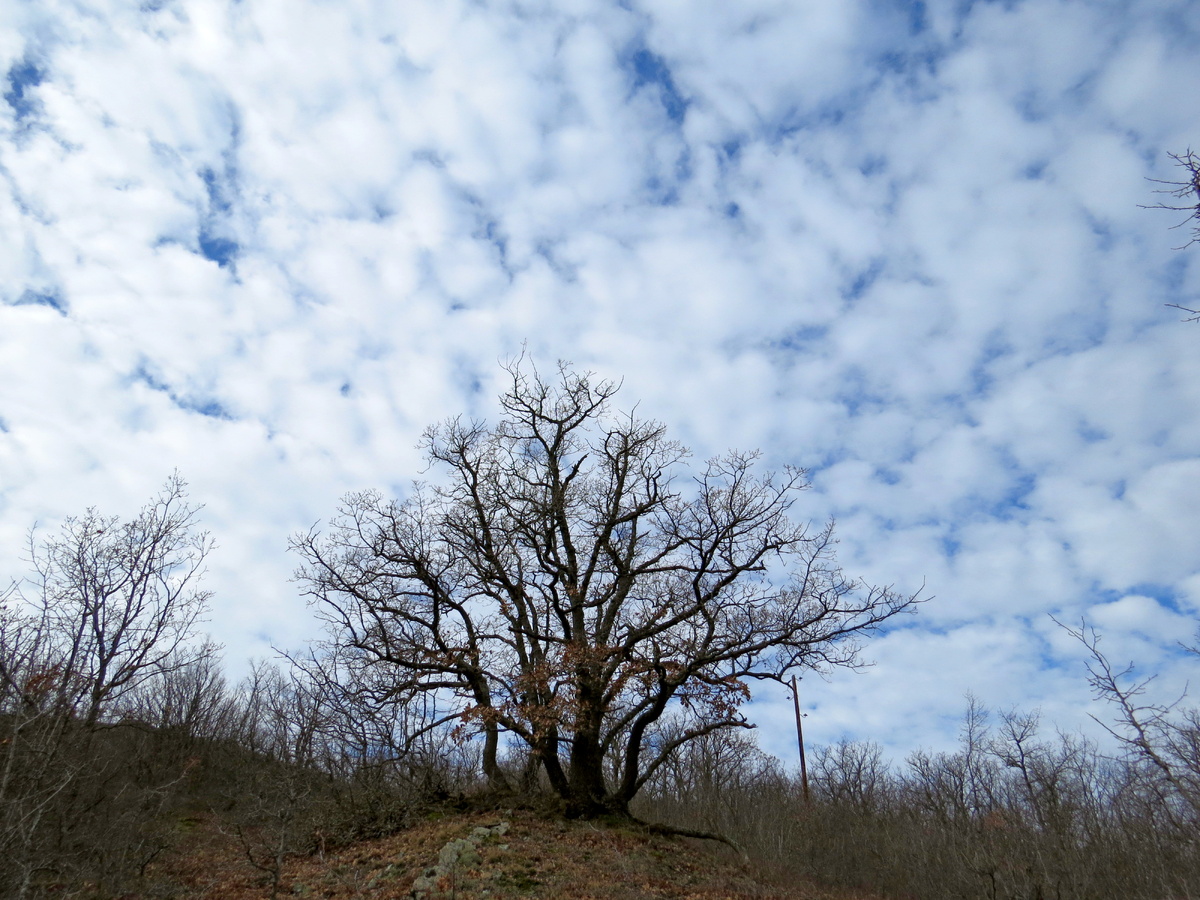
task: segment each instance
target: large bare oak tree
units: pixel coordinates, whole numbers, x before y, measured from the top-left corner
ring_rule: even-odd
[[[452,419],[426,430],[422,444],[432,476],[400,501],[369,492],[348,495],[325,533],[314,529],[293,539],[304,560],[298,575],[331,629],[331,644],[388,685],[392,697],[419,698],[438,711],[422,721],[483,735],[483,772],[498,787],[505,781],[497,756],[504,732],[525,743],[572,815],[622,812],[652,774],[686,742],[723,729],[749,727],[741,710],[753,679],[780,679],[797,668],[857,665],[861,636],[916,602],[916,596],[863,585],[845,576],[834,560],[833,524],[813,528],[792,518],[793,506],[808,483],[801,469],[762,473],[757,454],[735,452],[692,467],[687,449],[668,438],[663,425],[612,408],[617,386],[561,364],[555,378],[545,379],[525,361],[506,366],[510,381],[496,425]]]

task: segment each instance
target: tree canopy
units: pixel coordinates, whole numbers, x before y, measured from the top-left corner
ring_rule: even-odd
[[[497,753],[503,741],[518,740],[574,815],[624,810],[649,777],[689,741],[724,729],[750,727],[743,711],[753,680],[781,680],[793,670],[859,665],[861,638],[917,601],[916,595],[865,585],[844,575],[835,560],[832,522],[816,527],[793,519],[794,506],[809,483],[803,469],[763,472],[758,453],[731,452],[695,466],[686,448],[668,438],[664,425],[612,406],[619,386],[561,364],[551,380],[522,360],[506,366],[509,381],[495,425],[455,417],[426,430],[421,443],[431,475],[401,500],[370,491],[348,495],[328,528],[296,536],[293,547],[304,557],[298,576],[327,623],[339,669],[392,705],[400,698],[427,711],[417,731],[451,726],[483,737],[482,770],[495,786],[506,784]]]

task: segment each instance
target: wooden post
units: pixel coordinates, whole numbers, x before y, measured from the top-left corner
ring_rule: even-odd
[[[799,751],[803,798],[807,805],[810,801],[810,796],[802,726],[802,716],[798,696],[797,678],[793,674],[791,682],[794,704]]]

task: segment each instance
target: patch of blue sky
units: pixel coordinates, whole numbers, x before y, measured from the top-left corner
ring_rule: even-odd
[[[1190,54],[1195,52],[1195,48],[1200,39],[1200,23],[1195,14],[1195,4],[1190,2],[1183,2],[1167,8],[1155,11],[1161,22],[1161,33],[1165,42]]]
[[[1013,100],[1013,106],[1023,121],[1033,123],[1042,121],[1048,117],[1050,112],[1044,96],[1040,91],[1032,88],[1028,88],[1019,92]]]
[[[484,396],[485,383],[477,360],[461,355],[455,362],[454,371],[455,383],[467,393],[468,402],[474,405]]]
[[[472,233],[474,239],[484,241],[491,245],[501,266],[511,279],[513,273],[509,265],[508,252],[509,237],[501,223],[486,207],[482,201],[473,195],[467,194],[465,198],[475,211],[475,227]]]
[[[232,220],[236,214],[240,195],[237,153],[241,137],[240,117],[235,105],[231,102],[227,104],[229,140],[221,155],[221,165],[219,169],[209,166],[202,167],[198,173],[203,183],[206,196],[206,208],[202,214],[197,238],[200,252],[206,258],[218,264],[221,268],[234,269],[241,249],[239,242],[233,238]]]
[[[966,23],[976,6],[1004,6],[1011,7],[1016,5],[1015,0],[954,0],[951,11],[954,18],[953,35],[956,39],[960,37]]]
[[[1027,180],[1043,180],[1048,166],[1048,160],[1042,159],[1029,164],[1022,169],[1020,175]]]
[[[1172,442],[1173,436],[1173,429],[1165,427],[1146,434],[1143,442],[1158,449],[1165,449]]]
[[[1114,247],[1116,240],[1111,223],[1103,220],[1085,211],[1089,229],[1095,240],[1096,249],[1102,253],[1110,252]]]
[[[882,24],[880,44],[874,55],[873,68],[895,74],[907,74],[910,78],[935,71],[939,60],[945,55],[948,48],[941,45],[932,34],[927,5],[919,0],[900,2],[896,0],[875,0],[871,19]]]
[[[6,420],[2,417],[0,417],[0,433],[10,433],[10,428]]]
[[[876,257],[865,267],[854,273],[848,284],[841,288],[840,293],[850,306],[862,298],[879,279],[885,268],[886,260],[882,257]]]
[[[378,197],[371,202],[370,205],[368,219],[374,223],[381,223],[386,221],[395,215],[395,210],[391,204],[386,198]]]
[[[903,476],[899,472],[892,468],[888,467],[877,467],[873,476],[879,481],[890,486],[899,484],[903,480]]]
[[[212,167],[204,167],[199,173],[207,192],[209,213],[229,213],[234,206],[230,195],[236,193],[235,174],[228,170],[219,176]]]
[[[1065,114],[1069,115],[1087,108],[1095,102],[1095,95],[1102,81],[1105,70],[1101,67],[1094,67],[1080,76],[1075,82],[1064,88],[1058,88],[1053,92],[1026,92],[1018,102],[1018,110],[1027,121],[1043,121]],[[1125,131],[1131,145],[1141,143],[1140,137],[1135,131]],[[1114,39],[1110,42],[1110,51],[1116,52],[1118,40]],[[1020,104],[1026,97],[1028,106],[1023,108]]]
[[[233,421],[236,417],[214,397],[182,395],[175,391],[163,378],[152,371],[147,362],[142,360],[133,372],[130,380],[140,382],[156,392],[163,394],[178,408],[210,418]]]
[[[939,542],[943,555],[948,559],[952,559],[957,556],[963,546],[957,535],[957,529],[951,527],[948,533],[941,536]]]
[[[824,325],[808,325],[789,330],[781,336],[767,341],[761,346],[770,354],[777,365],[789,366],[799,355],[811,353],[822,346],[828,337],[829,327]]]
[[[853,366],[844,374],[844,386],[832,398],[844,407],[850,417],[881,412],[887,410],[891,404],[890,398],[868,387],[869,381],[867,374],[861,367]]]
[[[713,157],[717,167],[719,183],[725,183],[726,179],[735,174],[740,166],[743,149],[746,145],[747,139],[745,135],[739,135],[712,146]]]
[[[20,188],[16,186],[10,177],[4,178],[11,187],[9,197],[17,210],[24,216],[35,222],[44,225],[51,225],[51,219],[43,207],[36,203],[31,203]],[[9,172],[4,169],[2,162],[0,162],[0,175],[9,176]],[[40,260],[40,255],[34,247],[33,252],[34,256]]]
[[[937,96],[940,90],[936,83],[939,62],[949,54],[947,49],[931,41],[913,45],[901,45],[889,48],[878,53],[873,64],[879,76],[886,77],[891,84],[901,86],[911,99],[932,99]]]
[[[1111,439],[1111,432],[1097,426],[1090,422],[1083,420],[1079,424],[1075,431],[1085,444],[1096,444]]]
[[[1170,585],[1148,582],[1132,585],[1124,594],[1134,594],[1149,597],[1161,606],[1173,612],[1181,614],[1190,614],[1190,608],[1181,601],[1181,592]]]
[[[46,72],[27,56],[11,66],[6,76],[8,88],[3,95],[3,99],[13,111],[14,118],[18,126],[28,125],[30,119],[35,118],[40,109],[40,103],[33,92],[45,79]]]
[[[723,186],[728,185],[731,178],[737,178],[742,159],[742,151],[748,142],[753,142],[754,138],[747,139],[744,135],[719,144],[711,145],[709,149],[717,168],[716,183]]]
[[[178,148],[162,141],[150,138],[148,142],[154,160],[170,171],[180,171],[189,167],[185,165],[184,156]]]
[[[1048,620],[1050,613],[1042,612],[1040,614],[1015,616],[1012,621],[1023,626],[1023,632],[1036,654],[1038,671],[1042,673],[1063,673],[1080,682],[1086,678],[1086,670],[1081,660],[1076,656],[1062,653],[1056,645],[1045,636],[1047,622],[1054,628],[1054,623]],[[1064,621],[1064,625],[1077,626],[1078,622],[1073,623]],[[1052,721],[1043,724],[1053,727]]]
[[[420,482],[416,479],[402,482],[393,480],[389,480],[381,490],[385,497],[403,502],[411,497],[417,484],[423,483],[427,473],[423,471]]]
[[[395,349],[393,345],[384,335],[376,335],[369,337],[363,336],[356,344],[354,358],[360,361],[377,361],[387,359]]]
[[[169,393],[170,389],[166,382],[150,371],[145,361],[141,361],[134,371],[131,378],[132,381],[139,381],[157,392]]]
[[[231,421],[235,418],[220,402],[214,399],[178,398],[172,397],[173,401],[182,409],[194,412],[207,417]]]
[[[815,107],[808,108],[795,106],[786,111],[772,121],[764,121],[760,127],[763,139],[769,144],[773,146],[785,143],[803,132],[837,129],[845,123],[848,116],[861,105],[865,95],[856,100],[853,95],[861,92],[850,92],[845,95]]]
[[[68,315],[69,309],[67,302],[58,290],[39,290],[27,289],[14,301],[9,304],[14,306],[35,305],[48,306],[64,316]]]
[[[1200,620],[1196,619],[1195,608],[1187,601],[1184,593],[1173,586],[1154,582],[1139,582],[1117,589],[1093,583],[1089,598],[1094,606],[1101,606],[1114,603],[1130,596],[1148,597],[1169,613],[1194,620],[1196,630],[1191,633],[1180,633],[1177,637],[1177,641],[1169,643],[1167,649],[1177,651],[1181,654],[1186,652],[1181,644],[1192,644],[1200,642]]]
[[[677,185],[673,181],[665,180],[656,174],[648,177],[643,184],[644,189],[651,203],[658,206],[676,206],[679,201],[679,193]]]
[[[665,58],[648,49],[643,42],[639,41],[632,46],[621,59],[622,64],[629,74],[632,83],[630,97],[643,90],[650,89],[655,90],[659,101],[667,118],[677,125],[681,125],[686,115],[688,101],[679,90]]]
[[[535,254],[541,257],[560,280],[565,284],[573,284],[577,282],[579,277],[579,266],[565,259],[556,251],[559,241],[544,239],[537,242],[534,248]]]
[[[674,176],[678,182],[684,182],[690,180],[694,174],[694,167],[690,149],[685,145],[675,161],[674,166]]]
[[[953,514],[957,521],[980,521],[1005,522],[1022,521],[1029,517],[1030,509],[1028,498],[1037,485],[1037,476],[1031,472],[1020,470],[1014,464],[1010,464],[1007,483],[1002,489],[987,496],[972,494],[961,497],[954,503]]]
[[[431,148],[420,148],[412,152],[411,157],[414,162],[419,162],[426,163],[436,169],[445,169],[447,164],[443,155],[439,150]]]
[[[1165,294],[1164,302],[1187,307],[1195,307],[1197,303],[1196,297],[1185,293],[1191,259],[1190,254],[1175,254],[1158,270],[1157,278]]]
[[[889,167],[887,157],[878,153],[870,153],[864,157],[857,165],[858,170],[863,176],[868,177],[883,174]]]
[[[845,447],[832,442],[826,442],[812,446],[805,447],[803,461],[794,458],[790,461],[797,465],[802,465],[807,474],[809,480],[814,487],[821,491],[821,482],[823,473],[844,462],[860,460],[857,455]]]
[[[440,276],[438,262],[433,253],[426,247],[420,247],[416,254],[416,269],[418,273],[418,284],[422,292],[431,292],[438,297],[446,294]]]
[[[963,401],[974,400],[988,395],[997,381],[993,369],[993,364],[1011,355],[1012,347],[1002,330],[996,329],[987,336],[969,373],[970,383],[970,396],[960,396],[956,399]]]
[[[198,243],[201,254],[207,259],[218,264],[219,267],[233,269],[241,246],[237,242],[214,232],[210,225],[206,224],[201,226],[198,236]]]
[[[690,151],[684,146],[669,168],[665,166],[656,166],[646,177],[643,182],[643,189],[650,203],[661,206],[674,206],[680,202],[680,187],[693,177],[693,166]]]
[[[1041,340],[1041,351],[1044,356],[1069,356],[1098,346],[1104,341],[1107,332],[1109,287],[1097,279],[1093,284],[1093,306],[1099,313],[1087,316],[1065,315],[1059,319],[1059,327],[1049,330]],[[1155,321],[1146,319],[1146,327],[1153,325]]]
[[[907,27],[908,36],[915,36],[926,32],[929,27],[928,12],[926,3],[920,0],[877,0],[876,6],[883,12],[889,12],[898,11]]]

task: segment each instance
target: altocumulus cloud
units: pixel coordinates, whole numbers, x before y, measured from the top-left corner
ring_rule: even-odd
[[[730,446],[761,447],[770,465],[806,465],[815,480],[806,514],[838,517],[844,564],[871,581],[926,589],[936,598],[869,646],[877,665],[866,673],[804,682],[813,740],[864,736],[900,751],[952,741],[966,690],[995,706],[1036,707],[1068,728],[1080,722],[1087,697],[1076,650],[1046,616],[1095,621],[1116,653],[1163,672],[1163,691],[1184,683],[1186,663],[1174,648],[1200,617],[1200,337],[1164,304],[1196,305],[1197,265],[1154,213],[1148,177],[1171,177],[1166,153],[1196,141],[1200,75],[1200,13],[1191,2],[767,2],[351,2],[171,0],[141,4],[41,0],[10,4],[0,46],[0,555],[18,576],[24,531],[90,506],[129,514],[178,466],[221,547],[212,559],[213,631],[233,662],[306,639],[314,628],[289,578],[286,536],[327,516],[346,489],[402,491],[421,468],[414,446],[423,426],[450,414],[490,415],[499,360],[524,347],[546,364],[559,357],[625,381],[625,394],[705,456]],[[784,698],[766,693],[754,709],[769,749],[790,753]]]

